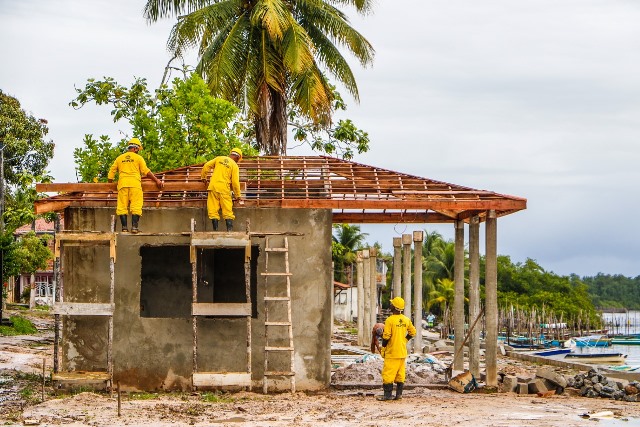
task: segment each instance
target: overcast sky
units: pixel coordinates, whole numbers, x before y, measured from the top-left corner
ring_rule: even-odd
[[[498,220],[498,252],[520,262],[532,257],[546,270],[561,274],[593,275],[599,272],[640,276],[640,239],[639,210],[640,154],[636,141],[640,132],[640,1],[626,0],[378,0],[373,14],[362,18],[347,9],[353,25],[376,47],[374,66],[364,69],[352,60],[361,93],[359,106],[342,91],[349,106],[346,116],[371,135],[371,152],[355,157],[358,162],[451,183],[528,198],[528,209]],[[170,56],[164,47],[173,21],[149,25],[142,19],[143,0],[0,0],[0,89],[19,99],[24,109],[49,121],[50,135],[57,147],[50,169],[57,182],[75,182],[73,149],[81,145],[85,133],[104,134],[120,139],[119,131],[128,133],[127,123],[112,125],[108,107],[88,106],[77,112],[67,105],[75,97],[74,86],[83,87],[87,79],[111,76],[127,87],[135,77],[146,77],[153,89],[158,85]],[[435,230],[452,239],[454,226],[406,225],[362,226],[386,251],[391,251],[391,237],[419,229]],[[288,154],[307,154],[296,149]]]

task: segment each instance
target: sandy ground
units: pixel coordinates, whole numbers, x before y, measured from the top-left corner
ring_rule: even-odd
[[[243,426],[252,427],[283,426],[453,426],[460,425],[483,426],[640,426],[640,404],[579,397],[570,389],[563,395],[541,398],[529,395],[521,396],[511,393],[491,393],[480,391],[469,394],[461,394],[445,389],[433,389],[422,386],[407,390],[402,401],[379,402],[374,399],[382,390],[353,389],[339,390],[334,388],[318,393],[288,393],[268,395],[248,392],[214,394],[210,393],[177,393],[154,395],[123,395],[121,399],[121,416],[118,416],[118,402],[115,396],[86,392],[73,395],[54,395],[49,385],[42,403],[37,376],[27,373],[41,373],[43,356],[47,358],[49,371],[52,357],[51,324],[41,321],[37,326],[43,329],[38,335],[27,337],[0,337],[0,424],[9,425],[122,426]],[[352,364],[335,371],[335,383],[374,383],[379,380],[380,361]],[[414,384],[431,384],[442,381],[441,374],[430,366],[412,364],[407,375]],[[504,358],[500,362],[499,370],[526,375],[535,372],[536,367]],[[612,411],[615,417],[598,420],[583,419],[580,414]]]

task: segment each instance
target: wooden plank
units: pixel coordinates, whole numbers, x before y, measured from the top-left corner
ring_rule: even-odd
[[[101,242],[105,243],[110,244],[111,240],[115,237],[115,233],[107,232],[60,232],[55,235],[57,241],[64,242],[68,241],[87,242],[94,243]]]
[[[193,373],[192,378],[193,386],[197,387],[208,386],[251,386],[251,374],[243,372],[228,372],[224,373],[212,372],[202,372],[198,373]]]
[[[98,193],[113,192],[117,192],[117,183],[36,183],[36,190],[39,192],[63,192],[67,193],[80,192],[93,192]],[[176,181],[170,181],[166,180],[164,183],[164,189],[160,190],[152,180],[142,180],[142,187],[143,191],[207,191],[207,186],[202,180],[186,182],[182,180]]]
[[[99,316],[110,316],[114,314],[115,304],[107,303],[82,303],[60,302],[54,304],[52,312],[59,315],[76,315]]]
[[[354,224],[377,223],[452,223],[456,219],[436,212],[370,212],[334,212],[332,220],[333,224],[340,224],[345,223]]]
[[[251,315],[251,303],[192,303],[192,316],[236,316],[243,317]]]
[[[194,232],[191,236],[191,245],[198,247],[220,247],[231,248],[235,247],[240,248],[244,248],[248,245],[250,245],[250,239],[248,234],[240,232]]]
[[[108,372],[74,371],[70,372],[64,372],[52,373],[52,380],[57,381],[70,381],[79,382],[84,381],[89,382],[104,381],[108,381],[112,378]]]

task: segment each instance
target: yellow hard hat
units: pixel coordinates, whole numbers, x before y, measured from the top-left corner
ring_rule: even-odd
[[[240,148],[233,148],[230,153],[230,154],[234,154],[234,153],[238,155],[240,160],[242,159],[242,152]]]
[[[403,298],[399,297],[395,297],[390,301],[391,305],[397,309],[398,310],[404,310],[405,304]]]
[[[140,141],[138,138],[134,137],[129,141],[128,146],[136,146],[140,149],[138,150],[142,150],[142,146]]]

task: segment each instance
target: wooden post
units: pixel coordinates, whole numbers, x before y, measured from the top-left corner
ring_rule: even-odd
[[[369,249],[370,261],[370,277],[371,275],[370,285],[371,289],[370,294],[370,299],[368,302],[371,308],[370,313],[370,326],[369,331],[373,330],[373,327],[377,322],[378,307],[377,306],[378,297],[377,276],[377,250],[374,246]],[[369,332],[369,336],[371,337],[371,332]]]
[[[371,308],[370,304],[371,296],[371,274],[369,250],[366,249],[362,251],[363,253],[363,274],[364,280],[363,284],[364,292],[364,298],[363,302],[364,306],[363,326],[364,338],[364,346],[369,347],[371,343],[371,330],[373,325],[370,325],[371,315]]]
[[[365,338],[364,337],[365,333],[364,329],[364,288],[363,265],[363,251],[357,251],[356,256],[357,290],[357,317],[358,339],[358,345],[363,347]]]
[[[121,415],[121,395],[120,384],[118,380],[117,383],[117,416],[120,417]]]
[[[469,258],[470,262],[469,269],[469,319],[475,319],[480,311],[479,276],[479,216],[474,216],[470,218],[469,231]],[[475,378],[480,378],[479,363],[480,328],[476,326],[471,333],[469,339],[469,370]]]
[[[393,285],[391,298],[398,296],[402,296],[401,292],[402,276],[402,264],[401,260],[402,254],[402,239],[399,237],[394,237],[393,240],[394,253],[393,264]]]
[[[422,352],[422,274],[423,270],[422,265],[422,250],[424,235],[423,231],[413,231],[414,251],[414,322],[417,332],[414,338],[414,353],[421,354]]]
[[[464,370],[464,351],[458,351],[463,345],[465,335],[464,296],[464,222],[460,220],[454,222],[455,230],[454,281],[455,292],[454,299],[454,343],[456,351],[456,356],[454,359],[454,369],[460,371]]]
[[[485,359],[486,367],[486,384],[490,387],[497,387],[497,332],[498,328],[497,319],[497,216],[495,210],[491,210],[487,212],[485,239],[486,247],[485,253],[486,261],[485,267],[486,317],[486,337],[485,341],[486,345]]]
[[[412,234],[402,234],[403,254],[403,298],[405,302],[405,307],[403,311],[404,316],[411,317],[411,289],[412,291],[411,282],[411,252]]]
[[[45,400],[45,372],[46,360],[44,357],[42,360],[42,402],[46,401]]]

